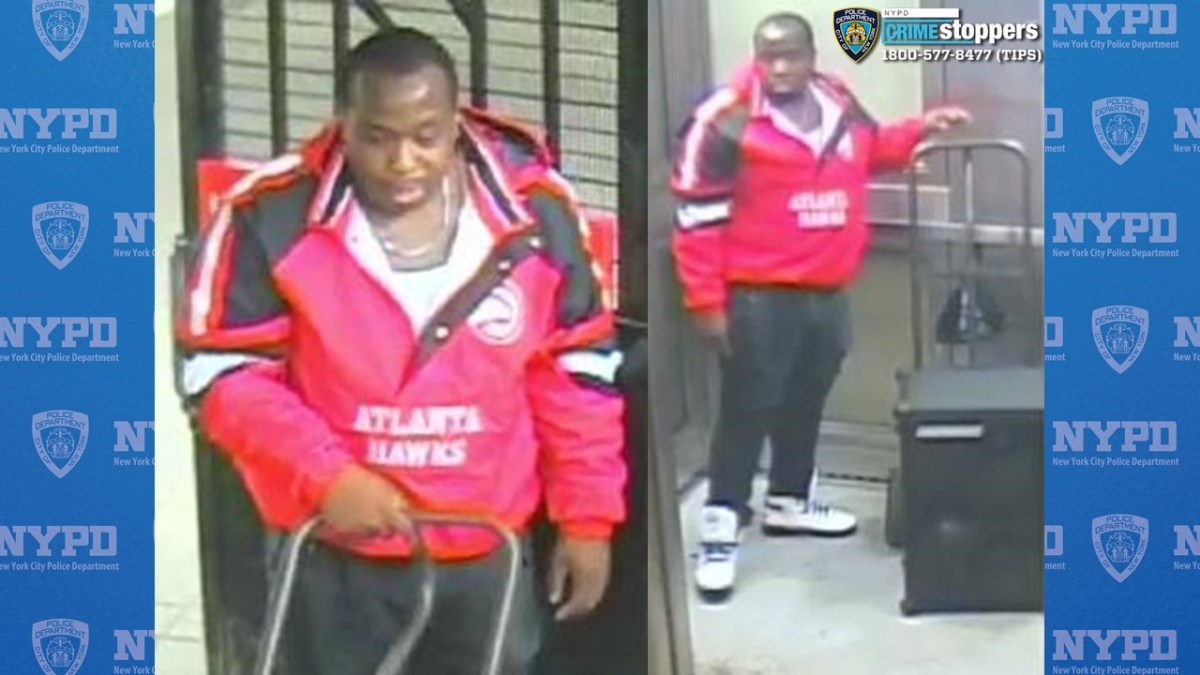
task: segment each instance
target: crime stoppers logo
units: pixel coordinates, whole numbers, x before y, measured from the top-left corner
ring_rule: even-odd
[[[74,260],[83,246],[88,230],[89,211],[87,205],[66,201],[40,203],[32,208],[32,224],[35,241],[45,258],[57,269],[62,270]]]
[[[51,619],[34,623],[32,627],[33,650],[38,664],[45,675],[73,675],[80,670],[86,657],[89,641],[89,629],[86,623],[70,619]]]
[[[67,475],[78,464],[86,447],[89,427],[88,415],[68,410],[52,410],[35,414],[32,418],[32,430],[35,447],[43,463],[50,472],[60,479]]]
[[[1137,360],[1144,348],[1148,334],[1148,310],[1131,306],[1108,306],[1095,309],[1092,314],[1092,333],[1097,348],[1104,361],[1116,372],[1121,375]]]
[[[83,36],[87,25],[89,9],[88,0],[33,0],[32,6],[34,27],[39,40],[46,50],[60,62],[67,58],[77,47]]]
[[[879,34],[880,13],[876,10],[864,8],[846,8],[833,13],[833,29],[839,45],[845,54],[855,62],[859,62],[868,55],[874,45]]]
[[[1148,127],[1149,107],[1146,101],[1130,97],[1107,97],[1092,102],[1092,124],[1097,140],[1104,151],[1117,165],[1122,165],[1131,158],[1141,145]]]
[[[490,294],[483,299],[467,320],[474,333],[482,340],[487,343],[501,346],[513,344],[520,336],[523,328],[525,312],[523,294],[517,286],[506,281],[492,290]]]
[[[1149,531],[1148,519],[1142,517],[1126,514],[1112,514],[1092,519],[1092,538],[1094,550],[1101,565],[1118,583],[1125,581],[1137,569],[1145,554],[1148,545]]]

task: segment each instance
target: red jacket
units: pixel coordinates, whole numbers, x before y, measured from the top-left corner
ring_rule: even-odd
[[[336,473],[354,461],[374,468],[396,482],[419,509],[485,515],[521,531],[545,497],[550,518],[569,535],[605,538],[624,517],[623,403],[613,386],[617,362],[612,314],[603,303],[583,236],[579,207],[565,182],[553,170],[543,145],[516,127],[468,110],[464,124],[463,151],[470,168],[472,198],[496,240],[490,259],[417,335],[399,303],[348,253],[344,238],[350,212],[350,189],[336,127],[331,127],[297,153],[274,161],[244,179],[227,194],[194,264],[178,332],[187,353],[185,380],[189,393],[199,396],[199,422],[215,444],[230,455],[267,526],[288,531],[315,514]],[[490,552],[499,542],[480,530],[442,527],[429,530],[429,551],[438,559],[472,558]],[[399,538],[334,543],[369,556],[406,556],[408,543]]]
[[[841,110],[840,121],[821,154],[775,123],[763,96],[758,68],[747,66],[728,86],[721,88],[698,107],[684,129],[671,184],[680,202],[672,244],[688,308],[699,313],[719,313],[725,311],[727,283],[740,283],[829,289],[842,287],[856,278],[870,242],[866,216],[868,178],[873,171],[904,168],[922,134],[921,119],[909,119],[894,125],[880,126],[868,117],[844,85],[826,76],[816,76],[812,83]]]

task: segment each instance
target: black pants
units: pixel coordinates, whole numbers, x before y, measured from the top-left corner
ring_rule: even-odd
[[[771,440],[772,460],[769,475],[769,493],[807,497],[814,466],[816,445],[825,402],[852,342],[848,296],[843,292],[810,291],[786,288],[734,286],[731,290],[729,312],[731,355],[722,359],[720,407],[710,455],[710,504],[722,504],[736,509],[747,523],[751,513],[747,503],[766,438]]]
[[[407,626],[419,598],[420,575],[408,565],[394,561],[372,562],[315,543],[307,550],[297,582],[288,629],[289,641],[287,674],[294,675],[372,675],[394,641]],[[484,663],[507,570],[503,551],[473,562],[439,565],[433,611],[430,621],[407,666],[406,675],[480,675]],[[540,640],[539,604],[533,594],[532,562],[526,546],[501,672],[505,675],[528,675]]]

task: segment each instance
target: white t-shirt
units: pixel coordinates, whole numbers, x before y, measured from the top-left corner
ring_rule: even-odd
[[[404,310],[416,332],[420,332],[443,304],[478,271],[489,254],[494,243],[494,237],[482,219],[472,200],[467,199],[460,213],[457,228],[447,261],[438,267],[414,271],[397,271],[392,269],[382,245],[375,236],[365,214],[356,203],[352,204],[351,220],[346,233],[346,245],[363,269],[385,287],[393,298]]]
[[[808,88],[821,110],[821,124],[807,132],[801,131],[793,121],[785,114],[766,103],[767,112],[776,128],[804,143],[811,149],[814,155],[819,155],[830,138],[843,112],[842,108],[828,95],[817,86],[809,83]],[[837,151],[847,157],[851,151],[849,135],[844,135],[839,143]]]

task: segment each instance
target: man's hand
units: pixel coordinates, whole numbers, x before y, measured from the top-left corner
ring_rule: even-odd
[[[413,525],[407,513],[409,505],[396,485],[375,472],[356,464],[351,464],[337,475],[321,506],[321,515],[326,526],[339,533],[354,536],[374,536],[398,534],[412,535]]]
[[[554,618],[560,621],[579,617],[590,613],[602,600],[609,582],[611,559],[610,542],[603,540],[562,537],[557,542],[551,562],[549,585],[551,602],[558,607]]]
[[[693,319],[699,333],[707,340],[713,343],[722,355],[727,357],[731,355],[732,349],[729,338],[729,328],[726,313],[714,313],[694,314]]]
[[[943,107],[930,110],[924,116],[924,131],[928,133],[945,131],[951,128],[971,121],[970,115],[965,109],[958,107]]]

